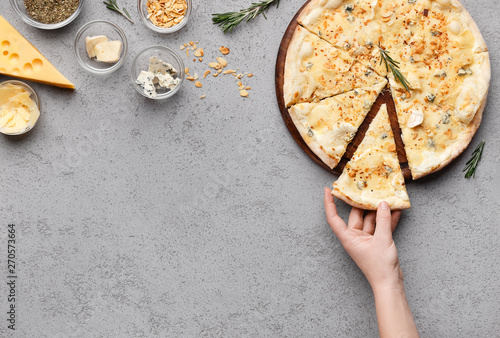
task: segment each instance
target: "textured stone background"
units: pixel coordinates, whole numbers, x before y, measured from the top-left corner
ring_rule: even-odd
[[[176,34],[164,36],[150,32],[139,19],[134,0],[118,0],[134,15],[135,25],[107,9],[99,0],[87,0],[79,18],[66,28],[55,31],[41,31],[24,24],[5,0],[0,3],[0,12],[77,86],[75,93],[33,82],[42,100],[43,114],[36,128],[23,139],[0,137],[0,220],[0,278],[0,337],[37,337],[271,337],[376,337],[377,328],[373,299],[368,283],[337,241],[325,221],[322,200],[323,188],[336,179],[307,157],[295,143],[282,122],[275,99],[274,68],[279,43],[289,21],[302,4],[301,0],[288,0],[268,13],[268,21],[261,17],[225,36],[211,21],[211,13],[246,7],[251,1],[195,1],[195,9],[188,26]],[[499,79],[500,73],[499,0],[463,0],[485,36],[491,52],[493,78],[483,124],[469,149],[445,170],[408,186],[413,208],[405,213],[394,235],[405,275],[409,301],[422,337],[500,337],[499,197],[500,156]],[[128,70],[136,53],[149,45],[162,44],[178,49],[179,44],[197,39],[206,52],[206,61],[214,58],[220,45],[230,46],[229,66],[256,74],[244,82],[252,87],[250,99],[241,98],[232,77],[208,78],[200,90],[188,82],[172,100],[163,102],[148,101],[133,90]],[[119,24],[128,34],[130,51],[124,66],[110,77],[93,76],[80,69],[71,51],[75,32],[85,23],[94,19],[108,19]],[[6,329],[6,242],[8,222],[17,224],[18,243],[17,328],[15,335]],[[486,140],[485,154],[474,180],[463,179],[462,168],[480,139]],[[338,211],[346,218],[350,208],[341,203]],[[198,75],[207,68],[197,63]]]

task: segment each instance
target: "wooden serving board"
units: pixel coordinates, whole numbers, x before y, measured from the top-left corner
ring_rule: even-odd
[[[398,156],[404,176],[406,180],[412,180],[411,173],[408,165],[403,143],[401,136],[401,131],[397,120],[397,116],[393,99],[389,89],[384,89],[382,93],[377,99],[364,121],[361,125],[358,132],[351,143],[347,147],[346,152],[337,167],[331,169],[320,159],[311,150],[304,141],[294,124],[285,105],[283,91],[285,62],[288,48],[294,32],[298,25],[297,18],[311,0],[308,0],[296,14],[290,23],[282,39],[278,53],[275,72],[275,83],[277,99],[281,114],[286,126],[293,137],[298,144],[306,153],[310,157],[321,166],[328,171],[338,176],[341,174],[345,166],[363,139],[371,121],[373,120],[381,105],[386,103],[396,144]]]

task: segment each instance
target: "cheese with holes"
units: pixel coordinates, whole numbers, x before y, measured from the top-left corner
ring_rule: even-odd
[[[0,74],[11,76],[43,83],[60,87],[74,89],[74,85],[61,74],[48,60],[0,15]]]
[[[23,88],[23,87],[11,84],[0,86],[0,130],[2,133],[16,135],[32,129],[39,117],[40,113],[37,104],[32,100],[28,91]]]

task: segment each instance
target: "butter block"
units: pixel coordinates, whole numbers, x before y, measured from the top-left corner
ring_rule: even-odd
[[[97,44],[105,42],[109,42],[107,37],[103,35],[98,35],[100,36],[90,36],[86,37],[86,49],[89,57],[91,58],[96,57],[96,55],[95,48]]]
[[[102,62],[109,63],[115,63],[119,61],[121,52],[122,45],[121,41],[110,41],[98,43],[95,47],[95,52],[97,60]]]
[[[74,84],[69,81],[29,42],[0,15],[0,74],[11,76],[19,78],[38,82],[64,88],[68,88],[75,89]]]

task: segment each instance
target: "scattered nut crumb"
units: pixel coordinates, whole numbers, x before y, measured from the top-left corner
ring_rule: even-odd
[[[186,47],[187,47],[187,43],[182,44]]]
[[[199,79],[199,77],[197,73],[195,73],[193,77],[194,77],[195,80]]]
[[[243,97],[248,97],[249,95],[249,93],[245,90],[240,90],[240,95]]]
[[[245,89],[245,86],[244,85],[240,85],[239,88],[239,90],[241,90]]]
[[[204,56],[204,50],[201,48],[200,48],[196,50],[194,54],[196,57],[200,57]]]
[[[254,74],[250,73],[246,75],[248,76],[246,77],[250,77],[249,78],[254,76],[252,75]]]
[[[191,41],[190,40],[189,45],[193,46],[195,44],[193,43],[195,42]]]
[[[219,63],[215,62],[211,62],[210,64],[209,62],[209,67],[216,69],[220,69],[221,65]]]
[[[200,58],[198,59],[200,63],[201,62],[203,61],[203,58]]]
[[[194,81],[195,80],[194,77],[190,76],[186,77],[186,79],[190,81]]]
[[[236,84],[239,86],[243,85],[242,84],[242,82],[240,81]]]
[[[222,46],[221,46],[219,50],[223,55],[226,55],[230,53],[230,52],[229,48]]]
[[[183,46],[182,44],[180,47],[180,50],[184,50],[185,48],[184,44]]]
[[[203,76],[203,78],[206,78],[207,75],[211,73],[211,72],[212,71],[209,70],[205,71],[205,72]]]
[[[213,77],[217,77],[218,75],[218,73],[214,73],[213,76]]]
[[[192,48],[194,49],[192,50],[196,50],[197,49],[197,45],[195,43]]]
[[[186,74],[189,73],[189,69],[187,66],[184,71],[185,71]]]
[[[253,88],[249,87],[245,87],[245,90],[251,90]]]
[[[223,67],[227,66],[228,63],[227,62],[224,58],[220,57],[217,57],[217,62]]]
[[[197,81],[196,80],[195,85],[197,88],[201,88],[202,86],[201,82]]]
[[[196,59],[193,59],[193,62],[196,62]]]
[[[224,71],[223,74],[233,74],[237,72],[233,70],[231,70],[229,69],[229,70]]]
[[[199,98],[202,99],[203,99],[207,96],[205,95],[203,95]]]

